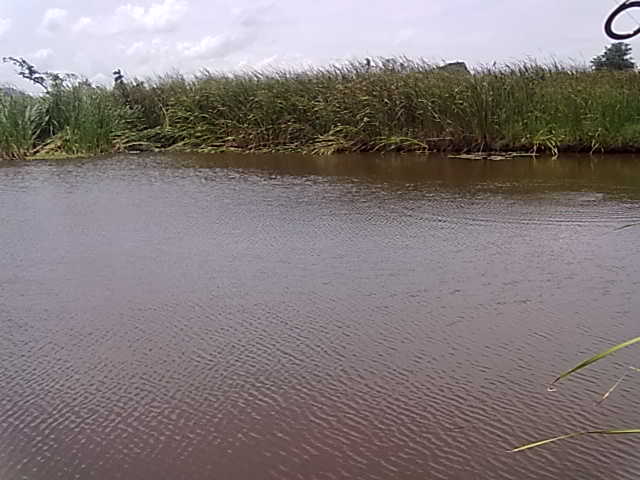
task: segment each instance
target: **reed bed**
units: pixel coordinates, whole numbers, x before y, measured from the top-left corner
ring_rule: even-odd
[[[0,97],[0,157],[15,158],[52,154],[93,154],[127,150],[170,150],[212,152],[234,151],[251,152],[299,152],[318,154],[379,151],[444,151],[467,152],[490,151],[588,151],[640,151],[640,76],[635,72],[592,71],[582,68],[527,63],[479,69],[471,73],[441,69],[427,63],[401,58],[383,62],[356,62],[303,71],[258,71],[230,74],[204,71],[191,78],[175,74],[150,80],[125,82],[111,89],[97,88],[85,82],[71,86],[63,85],[40,97]]]

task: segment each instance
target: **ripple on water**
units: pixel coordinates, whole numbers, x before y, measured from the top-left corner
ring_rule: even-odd
[[[591,170],[562,187],[549,171],[533,170],[519,183],[506,179],[505,167],[462,182],[448,169],[445,173],[426,165],[429,175],[408,183],[410,167],[399,165],[394,178],[386,178],[376,168],[314,164],[284,167],[276,162],[267,169],[185,163],[178,169],[165,158],[142,157],[58,165],[30,164],[0,169],[0,386],[0,475],[3,479],[104,478],[441,479],[635,478],[640,460],[633,438],[576,442],[517,456],[504,453],[516,444],[575,429],[634,425],[638,386],[631,378],[599,409],[593,403],[617,376],[633,352],[624,352],[613,362],[571,381],[552,394],[544,388],[554,374],[601,347],[636,334],[634,313],[640,311],[640,266],[636,228],[615,229],[640,221],[636,190],[601,181],[618,174]]]

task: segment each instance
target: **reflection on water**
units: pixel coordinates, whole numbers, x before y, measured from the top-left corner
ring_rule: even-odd
[[[640,463],[636,440],[579,441],[518,456],[504,453],[514,445],[574,429],[635,426],[640,384],[631,377],[602,407],[594,408],[594,401],[634,357],[633,350],[568,382],[552,395],[544,387],[554,374],[608,344],[636,335],[640,308],[640,227],[619,228],[640,221],[640,160],[632,157],[572,157],[487,163],[414,156],[306,157],[302,156],[120,156],[58,163],[4,164],[0,178],[0,479],[96,478],[101,479],[533,479],[636,478]]]

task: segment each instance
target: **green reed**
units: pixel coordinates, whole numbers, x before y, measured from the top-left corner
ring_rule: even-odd
[[[36,122],[25,148],[36,151],[87,154],[130,149],[163,149],[201,151],[275,151],[320,154],[367,151],[486,151],[491,150],[564,151],[640,151],[640,76],[635,72],[594,72],[580,68],[527,63],[479,69],[471,74],[438,69],[428,63],[401,58],[368,63],[358,62],[302,71],[258,71],[230,74],[204,71],[192,78],[172,75],[145,81],[132,81],[114,89],[100,89],[84,84],[61,88],[31,102],[45,105],[44,126]],[[14,150],[10,141],[0,145],[5,156]]]
[[[19,159],[35,156],[81,155],[105,153],[114,150],[117,138],[128,128],[127,122],[132,116],[132,112],[120,103],[112,91],[83,84],[57,88],[42,96],[0,96],[0,158]]]
[[[30,155],[36,144],[37,138],[43,126],[45,117],[42,102],[25,96],[10,97],[6,96],[0,96],[0,159],[20,159]]]
[[[118,99],[111,90],[97,88],[84,84],[80,84],[53,90],[43,100],[46,107],[47,119],[40,154],[59,153],[74,155],[106,153],[115,150],[117,136],[130,127],[128,123],[131,113]]]
[[[484,69],[469,75],[439,70],[427,64],[402,59],[402,68],[377,68],[368,70],[358,63],[301,72],[274,71],[228,75],[205,72],[191,80],[171,81],[172,95],[157,95],[170,85],[159,81],[151,90],[162,102],[164,139],[170,148],[206,151],[236,150],[247,151],[299,151],[313,153],[398,150],[403,151],[445,150],[462,151],[493,150],[543,150],[555,153],[559,150],[602,151],[637,150],[640,145],[640,77],[634,72],[616,73],[527,64]]]
[[[560,441],[572,439],[587,436],[607,436],[630,435],[636,435],[640,434],[640,429],[636,428],[626,428],[622,429],[590,430],[570,433],[523,445],[512,449],[511,452],[521,452]],[[559,382],[604,359],[627,347],[640,343],[640,337],[636,337],[610,347],[603,351],[584,360],[576,366],[561,374],[555,378],[549,387],[549,391],[555,391],[556,386]],[[626,371],[605,393],[598,402],[599,405],[606,400],[619,386],[631,371],[640,373],[640,369],[633,367],[629,367]]]

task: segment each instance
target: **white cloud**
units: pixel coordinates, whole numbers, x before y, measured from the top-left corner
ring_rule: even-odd
[[[180,53],[188,57],[201,59],[224,58],[250,44],[252,39],[243,33],[224,33],[216,36],[206,36],[196,42],[183,42],[178,45],[178,49]]]
[[[58,32],[66,27],[68,19],[68,13],[66,10],[58,8],[51,8],[46,11],[43,17],[41,24],[41,30],[46,33],[53,34]]]
[[[30,55],[30,58],[32,58],[35,60],[44,60],[51,57],[53,54],[53,50],[48,48],[44,48],[46,49],[42,49],[38,50]]]
[[[169,60],[177,53],[176,49],[171,47],[168,43],[157,37],[150,42],[139,41],[134,43],[125,50],[126,56],[134,58],[138,65],[146,65],[150,63],[157,63],[159,59],[165,60]]]
[[[0,18],[0,37],[1,37],[11,29],[12,24],[12,20],[8,18]]]
[[[75,33],[90,31],[91,29],[95,27],[95,23],[92,18],[84,16],[80,18],[74,23],[71,30]]]
[[[320,64],[311,60],[311,59],[299,54],[276,54],[259,60],[257,59],[251,62],[244,62],[236,66],[243,70],[301,70],[320,66]]]
[[[28,53],[23,57],[31,61],[36,65],[38,69],[43,70],[47,70],[51,69],[54,65],[54,51],[50,48],[43,48]]]
[[[400,45],[409,43],[415,38],[418,33],[415,29],[411,28],[403,28],[395,34],[394,45]]]
[[[182,19],[188,11],[188,4],[186,0],[162,0],[162,3],[155,3],[148,7],[135,4],[127,4],[117,7],[112,14],[101,17],[93,17],[84,16],[78,19],[72,26],[72,31],[77,34],[84,33],[99,36],[110,36],[123,33],[138,33],[142,32],[161,33],[166,33],[174,31],[178,28]]]
[[[246,46],[251,43],[251,38],[246,35],[239,34],[224,33],[216,36],[205,36],[196,41],[188,42],[171,43],[161,38],[156,38],[151,41],[137,41],[122,49],[129,65],[134,64],[133,73],[137,73],[150,68],[158,72],[174,68],[185,68],[190,71],[202,68],[207,61],[216,60],[219,67],[233,54],[240,52]]]
[[[44,70],[49,70],[56,67],[55,63],[56,59],[54,55],[54,51],[49,48],[44,48],[31,53],[27,57],[35,63],[39,69]]]
[[[145,42],[140,41],[134,43],[129,47],[126,49],[125,54],[128,56],[133,56],[144,55],[149,51]]]
[[[119,48],[122,60],[129,75],[142,75],[154,72],[159,73],[169,70],[178,70],[186,72],[193,72],[214,64],[217,70],[233,70],[261,38],[260,46],[263,50],[272,37],[266,30],[267,25],[272,22],[275,11],[273,3],[260,2],[241,9],[227,10],[228,17],[222,22],[218,22],[217,27],[221,31],[210,33],[202,32],[201,36],[191,37],[187,36],[175,41],[160,33],[150,41],[139,35],[132,38],[132,42]],[[129,6],[119,8],[115,17],[118,29],[128,28],[128,32],[149,32],[152,28],[168,27],[164,15],[159,13],[158,7],[163,5],[165,11],[178,5],[174,0],[168,0],[147,9]],[[264,66],[283,61],[283,57],[275,55],[268,47],[264,53],[249,55],[241,66],[248,65],[260,58],[266,58]],[[214,25],[207,22],[207,30],[215,29]]]
[[[274,21],[276,10],[276,4],[272,1],[267,2],[259,2],[250,6],[233,9],[233,14],[238,24],[244,27],[257,27]]]
[[[144,30],[152,32],[166,32],[174,30],[179,24],[180,21],[188,10],[188,3],[184,0],[165,0],[161,3],[154,3],[148,9],[142,6],[129,4],[124,5],[117,8],[114,15],[114,20],[116,24],[116,28],[120,30]]]
[[[273,15],[276,9],[273,2],[260,3],[247,7],[234,10],[231,21],[228,26],[228,31],[215,35],[207,35],[196,41],[178,43],[178,52],[185,57],[204,60],[215,59],[223,59],[229,56],[240,52],[251,45],[264,34],[264,27],[273,20]]]

